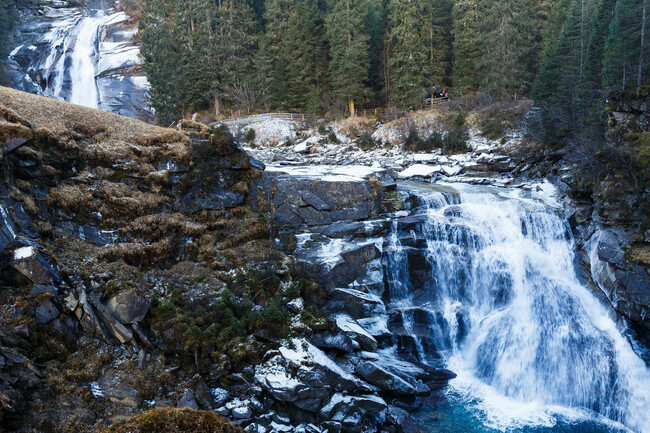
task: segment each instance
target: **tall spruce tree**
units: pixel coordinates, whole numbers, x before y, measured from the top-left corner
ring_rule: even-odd
[[[143,31],[143,44],[142,53],[145,60],[144,68],[148,75],[150,86],[150,102],[155,111],[159,122],[163,125],[167,125],[180,118],[182,114],[181,102],[183,98],[181,78],[182,53],[183,49],[177,36],[179,31],[178,24],[179,11],[178,3],[172,0],[145,0],[140,24]]]
[[[425,41],[422,37],[422,26],[421,13],[417,0],[390,0],[389,5],[389,38],[392,49],[390,57],[391,95],[391,101],[401,108],[419,108],[421,101],[428,91],[429,81],[427,75],[428,60],[427,55],[427,47]]]
[[[452,20],[451,16],[452,8],[452,2],[449,0],[422,0],[420,3],[420,15],[422,19],[421,38],[426,42],[427,56],[426,73],[429,87],[436,85],[441,87],[449,84],[449,78],[451,70],[452,40],[451,36],[452,26]]]
[[[615,14],[605,46],[603,59],[604,69],[603,73],[605,87],[611,90],[625,88],[629,85],[637,87],[647,74],[649,61],[648,44],[647,5],[646,0],[617,0],[615,8]]]
[[[455,90],[460,93],[472,90],[477,90],[480,82],[477,67],[480,57],[478,34],[481,20],[478,1],[474,0],[456,0],[452,10],[454,39],[453,44],[454,57],[453,66],[453,85]]]
[[[365,31],[369,38],[369,84],[374,96],[374,103],[380,103],[380,94],[385,88],[386,83],[384,77],[382,55],[384,47],[386,20],[386,9],[384,5],[384,0],[368,0],[368,11],[364,25]]]
[[[480,55],[476,68],[478,74],[480,78],[479,88],[501,98],[528,93],[533,84],[537,49],[536,43],[538,28],[537,24],[530,14],[530,0],[501,0],[487,3],[481,12],[482,20],[478,37],[479,41]]]
[[[277,108],[296,108],[318,111],[322,94],[326,91],[328,78],[328,56],[323,13],[317,0],[269,0],[266,4],[266,35],[274,62],[271,87],[272,91],[271,99]]]
[[[330,82],[335,95],[347,101],[349,111],[353,116],[355,112],[355,101],[360,101],[366,97],[370,63],[369,54],[370,44],[369,46],[370,37],[366,32],[364,25],[368,14],[370,5],[368,0],[338,0],[327,17],[327,34],[329,42],[331,60],[330,65]]]

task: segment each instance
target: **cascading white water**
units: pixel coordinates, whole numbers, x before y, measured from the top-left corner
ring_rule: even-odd
[[[72,67],[70,73],[72,82],[69,102],[93,108],[98,108],[98,95],[95,78],[95,63],[96,51],[95,47],[97,42],[98,31],[104,20],[105,15],[103,11],[95,11],[94,15],[84,17],[78,25],[78,32],[74,48],[71,57]]]
[[[422,194],[421,219],[418,230],[401,228],[399,220],[394,223],[388,251],[389,288],[393,304],[402,310],[404,328],[427,325],[433,332],[432,344],[450,369],[459,374],[451,383],[451,388],[477,403],[489,425],[497,429],[554,424],[553,413],[598,413],[637,432],[650,432],[650,372],[618,329],[607,311],[578,280],[574,268],[575,250],[568,223],[541,204],[496,193],[477,192],[467,189],[449,199],[450,194],[430,191]],[[426,287],[414,287],[409,280],[407,250],[418,236],[425,239],[424,253],[432,271]],[[422,362],[432,358],[425,350],[426,344],[416,344]]]

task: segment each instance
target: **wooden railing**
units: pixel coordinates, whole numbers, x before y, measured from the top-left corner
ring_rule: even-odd
[[[278,112],[248,115],[242,115],[242,111],[232,112],[232,117],[218,122],[231,125],[246,124],[274,119],[294,121],[305,121],[309,119],[309,114],[294,112]],[[394,107],[387,108],[365,109],[359,109],[355,110],[355,114],[359,116],[379,118],[383,120],[403,117],[407,113]],[[449,97],[440,97],[432,100],[428,98],[422,101],[421,105],[421,109],[426,110],[449,101]],[[345,114],[349,116],[350,112]]]
[[[433,108],[437,105],[441,104],[446,103],[450,100],[448,97],[440,97],[438,98],[434,98],[433,100],[430,98],[426,98],[423,102],[421,108],[427,110],[425,109]]]
[[[267,120],[274,119],[286,120],[295,121],[305,121],[308,119],[308,115],[303,113],[264,113],[262,114],[248,115],[240,117],[235,117],[221,121],[221,123],[228,124],[251,123]]]

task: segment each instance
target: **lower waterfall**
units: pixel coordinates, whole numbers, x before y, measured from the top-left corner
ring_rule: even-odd
[[[422,363],[446,367],[458,373],[448,391],[482,422],[487,431],[521,429],[533,432],[539,426],[551,428],[561,419],[573,422],[586,417],[614,425],[614,431],[650,432],[650,372],[616,324],[611,314],[579,280],[576,271],[576,252],[570,228],[567,222],[546,205],[503,191],[476,191],[469,186],[455,186],[453,190],[424,190],[419,193],[419,206],[408,217],[394,221],[385,259],[391,308],[399,313],[403,329],[410,333],[417,358]]]

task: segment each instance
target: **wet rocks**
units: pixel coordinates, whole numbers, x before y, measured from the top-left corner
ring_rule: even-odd
[[[28,245],[14,249],[12,259],[11,266],[19,273],[33,284],[49,284],[61,280],[59,272],[39,251],[38,247],[32,245]]]
[[[326,176],[314,177],[290,177],[280,173],[266,173],[264,178],[260,181],[254,194],[265,200],[269,200],[276,210],[273,216],[276,222],[282,226],[298,227],[302,225],[311,226],[324,226],[340,220],[362,220],[378,214],[382,192],[370,180],[362,178],[356,179],[345,178],[329,180]]]
[[[346,333],[339,329],[336,331],[328,331],[321,333],[315,334],[309,337],[309,342],[322,349],[335,349],[344,352],[353,352],[355,349],[355,345],[353,341]]]
[[[415,387],[400,377],[390,372],[384,368],[371,361],[362,361],[355,369],[358,374],[371,384],[376,386],[383,391],[395,395],[412,395],[421,392]],[[428,392],[429,388],[423,388],[424,393]]]
[[[385,313],[385,307],[382,300],[378,296],[360,291],[355,289],[350,289],[336,288],[331,293],[331,301],[327,308],[331,313],[342,312],[346,313],[354,319],[359,319],[373,317]]]
[[[292,403],[301,409],[312,412],[317,411],[323,401],[332,391],[347,392],[369,391],[372,389],[355,377],[342,369],[325,354],[309,342],[299,339],[294,339],[290,341],[292,347],[286,346],[280,348],[279,353],[264,364],[256,368],[255,380],[277,400],[288,402]]]
[[[391,406],[388,410],[387,414],[388,432],[393,433],[420,433],[421,431],[412,418],[405,410]]]
[[[650,315],[646,312],[650,311],[650,279],[647,266],[627,259],[625,248],[629,251],[635,249],[628,238],[620,237],[613,228],[596,229],[593,234],[587,241],[583,240],[585,253],[584,258],[589,267],[589,273],[594,281],[605,294],[607,298],[617,312],[630,319],[641,331],[642,337],[650,341]]]
[[[371,335],[353,319],[348,316],[340,315],[335,317],[337,326],[353,340],[357,342],[362,350],[371,352],[377,349],[378,344],[375,338]]]
[[[320,410],[320,415],[323,419],[327,419],[331,426],[339,424],[342,431],[348,433],[357,433],[361,432],[363,426],[383,424],[383,416],[379,416],[386,410],[387,406],[384,400],[379,397],[373,396],[346,396],[338,393],[333,395],[328,404]]]

